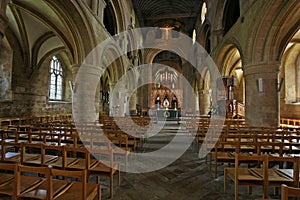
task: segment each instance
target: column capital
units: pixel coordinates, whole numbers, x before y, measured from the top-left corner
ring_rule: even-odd
[[[245,76],[249,75],[260,74],[275,73],[279,73],[280,69],[280,62],[275,62],[273,63],[261,63],[251,64],[245,65],[243,69],[244,73]]]

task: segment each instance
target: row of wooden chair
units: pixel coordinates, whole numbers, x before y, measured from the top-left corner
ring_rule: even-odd
[[[221,135],[215,143],[211,144],[215,146],[210,146],[210,143],[208,142],[201,144],[206,147],[211,149],[210,156],[210,170],[212,165],[212,161],[215,161],[215,177],[217,177],[217,169],[218,163],[232,163],[233,159],[232,154],[236,153],[269,154],[277,154],[281,156],[285,154],[286,155],[298,155],[300,148],[300,142],[291,140],[292,136],[284,136],[275,138],[271,135],[267,134],[268,135],[260,134],[232,134],[228,135]],[[298,137],[295,138],[298,139]]]
[[[68,170],[56,169],[49,167],[43,167],[27,166],[16,163],[0,163],[0,198],[3,199],[7,198],[15,200],[18,199],[30,199],[53,200],[79,199],[84,200],[94,200],[97,196],[97,199],[101,199],[101,191],[100,184],[87,182],[87,170],[82,170],[72,171]],[[58,178],[63,177],[65,178]]]
[[[300,119],[283,118],[282,118],[280,120],[280,125],[284,127],[286,127],[299,126],[300,128]]]
[[[8,127],[13,126],[28,124],[42,123],[46,123],[58,121],[72,121],[72,114],[55,114],[53,115],[35,116],[14,117],[0,118],[0,129],[8,129]]]
[[[65,134],[69,133],[70,135],[74,134],[78,134],[78,132],[92,132],[99,131],[96,129],[109,130],[119,130],[123,131],[123,136],[128,137],[129,144],[133,151],[136,151],[137,146],[141,146],[147,136],[144,135],[147,129],[150,125],[149,119],[143,118],[120,117],[116,119],[109,117],[107,119],[89,123],[75,123],[69,120],[69,118],[66,120],[60,116],[60,120],[54,121],[54,117],[52,115],[51,120],[43,120],[39,121],[33,120],[27,120],[27,118],[20,118],[15,119],[19,123],[11,123],[7,129],[11,130],[24,131],[25,135],[27,132],[37,132],[49,134],[50,133],[56,134],[61,133]],[[121,123],[121,128],[116,125],[118,123],[119,126]],[[25,121],[20,121],[22,119]]]
[[[114,175],[118,172],[118,183],[120,186],[120,163],[114,160],[114,156],[113,149],[109,149],[108,146],[104,146],[100,147],[99,143],[89,146],[85,148],[81,147],[74,147],[64,146],[48,145],[41,143],[30,143],[24,142],[20,143],[10,142],[3,142],[5,149],[11,149],[11,151],[2,151],[2,155],[1,158],[2,162],[19,163],[23,165],[33,166],[40,167],[50,166],[57,169],[70,170],[87,170],[88,176],[96,176],[99,184],[100,182],[100,177],[104,176],[109,177],[110,183],[110,195],[113,196],[113,185]]]
[[[85,136],[96,135],[100,135],[100,136],[105,134],[108,139],[118,147],[123,149],[123,156],[126,156],[132,149],[135,150],[137,145],[135,138],[129,139],[128,135],[124,134],[122,131],[114,130],[108,130],[110,131],[102,130],[96,130],[94,127],[90,129],[86,128],[78,133],[76,132],[54,132],[50,130],[44,129],[40,129],[36,130],[34,126],[33,128],[29,128],[25,131],[19,131],[14,129],[10,130],[2,130],[1,133],[2,141],[13,141],[17,143],[23,142],[36,143],[40,143],[56,145],[63,146],[69,146],[78,147],[83,146]],[[113,153],[120,155],[120,151],[116,151]],[[125,151],[127,154],[124,154]]]
[[[275,154],[281,156],[283,155],[282,150],[282,144],[280,143],[262,142],[251,142],[231,141],[218,141],[212,151],[210,153],[210,160],[209,164],[210,168],[210,172],[212,169],[212,163],[214,160],[214,175],[216,179],[217,177],[217,169],[219,164],[222,163],[222,164],[226,163],[229,165],[235,162],[235,154],[257,155],[266,154]]]
[[[255,155],[235,154],[235,167],[229,168],[224,168],[224,192],[226,193],[227,178],[234,182],[235,199],[237,200],[238,196],[239,186],[244,185],[248,186],[249,192],[250,194],[252,190],[252,186],[263,186],[263,198],[266,199],[269,197],[268,190],[269,187],[280,188],[282,184],[289,185],[295,187],[299,187],[299,157],[282,156],[260,155]],[[283,169],[280,167],[276,167],[268,168],[272,165],[269,163],[281,163],[279,162],[292,163],[292,168],[287,169]],[[249,163],[256,164],[252,167],[249,167]]]

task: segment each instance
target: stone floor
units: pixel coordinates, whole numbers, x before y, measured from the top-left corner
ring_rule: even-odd
[[[234,189],[233,182],[227,182],[227,194],[223,192],[223,166],[218,166],[218,177],[215,179],[212,172],[210,172],[208,163],[198,158],[197,144],[192,144],[188,150],[178,159],[170,165],[160,170],[152,172],[135,174],[122,172],[121,177],[121,186],[116,186],[117,180],[115,183],[113,200],[187,200],[199,200],[203,199],[208,200],[229,200],[234,199]],[[185,130],[178,124],[169,122],[160,133],[151,138],[144,144],[143,151],[155,150],[167,144],[172,138],[178,129],[179,133],[186,134]],[[262,187],[254,187],[252,195],[248,195],[247,188],[248,187],[242,186],[239,189],[239,199],[244,200],[256,199],[262,197]],[[102,199],[109,199],[108,183],[106,181],[102,183]]]

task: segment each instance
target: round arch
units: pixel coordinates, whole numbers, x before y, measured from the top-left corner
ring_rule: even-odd
[[[199,44],[203,46],[205,50],[209,53],[211,52],[211,43],[210,39],[211,31],[211,24],[206,20],[205,20],[199,31],[199,33],[197,35],[197,40],[199,43]]]
[[[220,68],[221,73],[223,77],[223,82],[226,87],[225,95],[226,101],[227,99],[228,108],[227,112],[229,117],[245,117],[245,113],[246,93],[245,94],[246,88],[244,74],[244,61],[243,52],[238,41],[234,38],[228,38],[218,50],[218,55],[216,63]]]
[[[281,58],[291,38],[296,32],[300,25],[300,21],[299,20],[300,16],[299,9],[300,11],[300,6],[299,2],[295,1],[285,1],[283,2],[279,1],[273,2],[269,1],[271,2],[266,3],[262,9],[264,14],[261,16],[257,16],[262,20],[256,20],[256,23],[253,25],[255,32],[253,32],[251,37],[254,38],[250,44],[248,48],[250,49],[248,53],[251,60],[248,61],[255,63],[265,61],[270,62],[280,61]],[[262,50],[257,53],[257,49]],[[260,40],[265,37],[264,41]]]

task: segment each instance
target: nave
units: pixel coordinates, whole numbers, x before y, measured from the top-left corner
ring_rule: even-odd
[[[75,125],[70,115],[58,115],[33,118],[20,118],[2,119],[1,124],[1,174],[0,194],[10,199],[11,197],[26,198],[51,199],[51,194],[56,200],[63,196],[86,196],[80,199],[150,199],[255,199],[265,198],[280,199],[283,185],[299,188],[299,152],[299,121],[283,119],[281,127],[255,127],[247,125],[243,119],[236,120],[228,119],[218,125],[210,118],[184,117],[180,121],[174,120],[158,121],[154,119],[143,117],[124,117],[118,118],[102,117],[96,122],[79,124]],[[140,155],[158,151],[167,147],[172,147],[155,156],[146,157],[147,162],[140,165]],[[76,179],[66,182],[62,179],[56,179],[57,174],[61,176],[74,176],[82,181],[77,183]],[[199,159],[199,148],[207,150],[207,156]],[[23,172],[43,174],[46,176],[25,176]],[[149,130],[156,127],[160,127],[159,132],[155,134]],[[163,164],[170,158],[175,162]],[[6,171],[12,171],[17,176],[12,176]],[[184,154],[177,157],[176,151]],[[55,186],[47,183],[60,183]],[[181,151],[185,145],[187,150]],[[75,189],[79,187],[87,189]]]

